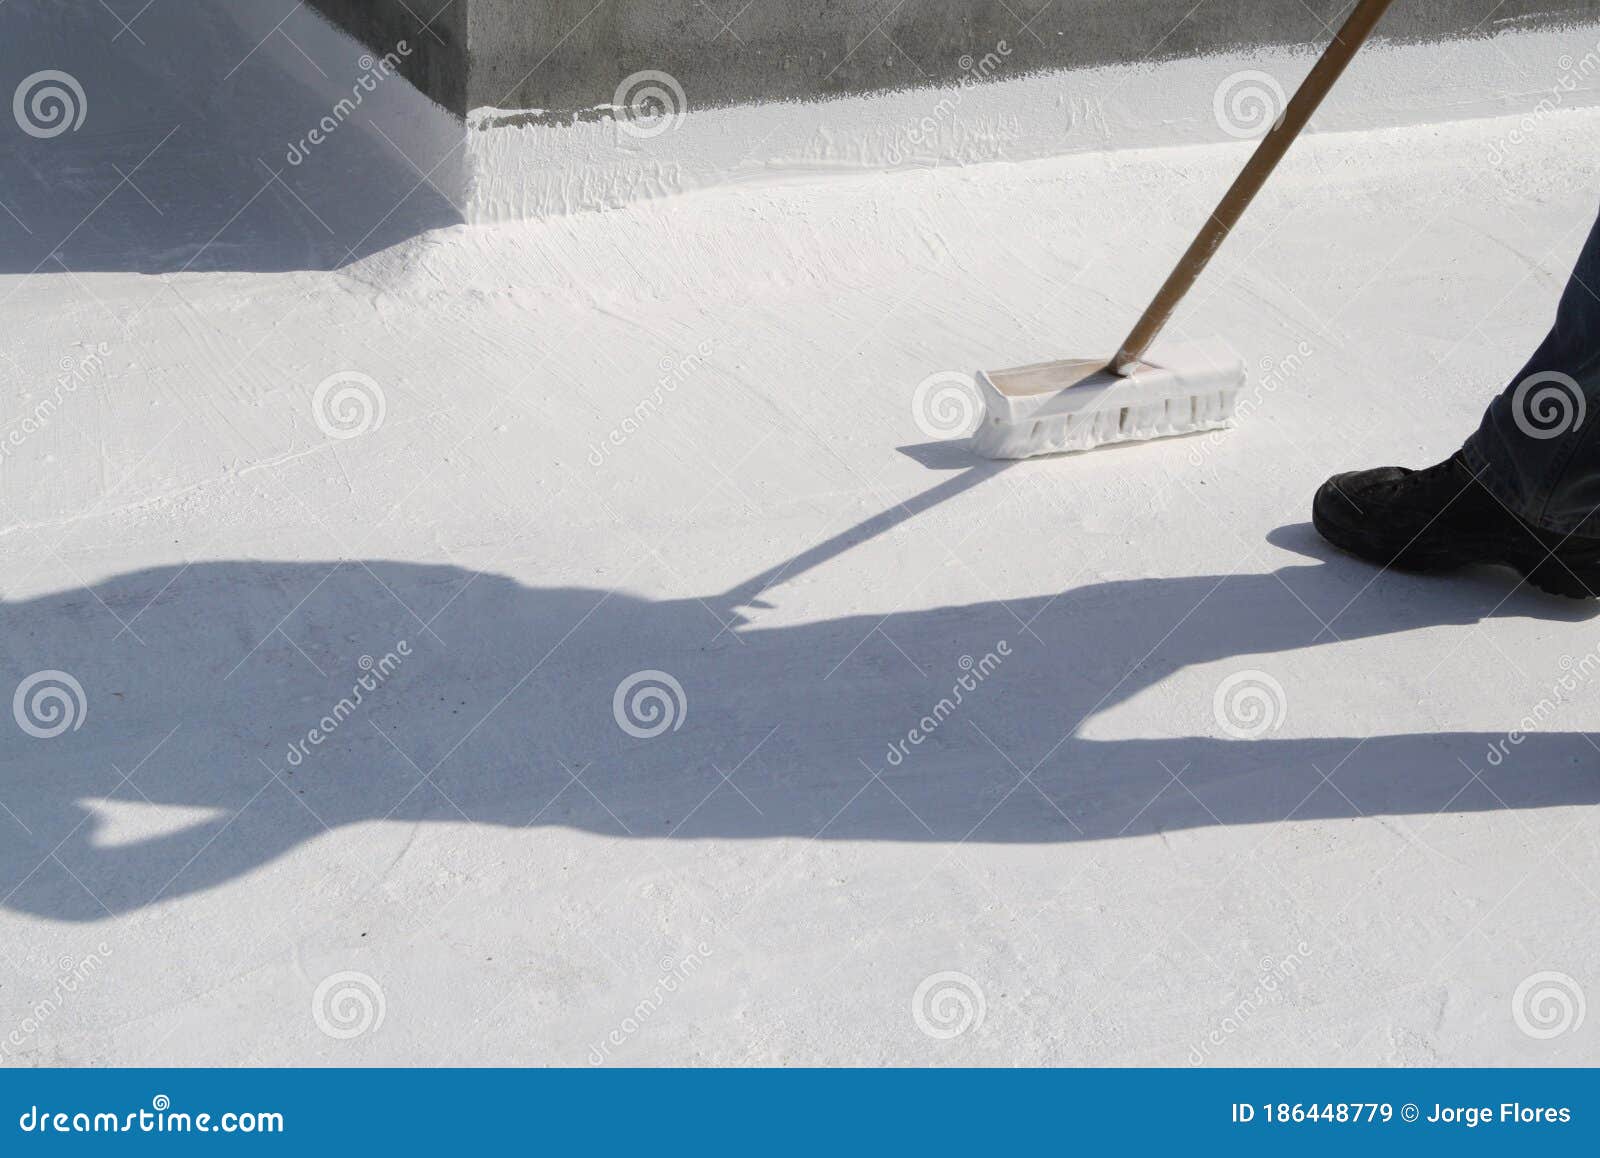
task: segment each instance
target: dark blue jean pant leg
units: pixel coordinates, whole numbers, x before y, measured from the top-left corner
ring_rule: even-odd
[[[1560,301],[1553,328],[1515,380],[1490,404],[1481,425],[1463,446],[1464,458],[1488,489],[1525,521],[1552,532],[1600,538],[1600,295],[1600,223],[1595,222]]]

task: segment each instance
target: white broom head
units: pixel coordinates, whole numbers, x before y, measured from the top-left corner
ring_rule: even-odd
[[[1087,450],[1110,443],[1139,441],[1231,426],[1237,395],[1244,382],[1244,365],[1235,352],[1221,339],[1159,345],[1126,377],[1110,372],[1105,360],[1064,360],[975,375],[986,413],[972,439],[974,452],[992,459],[1019,459],[1038,455]]]

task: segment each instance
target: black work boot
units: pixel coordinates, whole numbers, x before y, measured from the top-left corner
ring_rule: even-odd
[[[1482,563],[1508,565],[1545,592],[1578,598],[1600,596],[1600,539],[1557,534],[1522,522],[1481,485],[1459,453],[1423,471],[1385,467],[1336,475],[1320,486],[1313,503],[1313,525],[1326,540],[1358,557],[1383,566],[1415,571],[1435,571]]]

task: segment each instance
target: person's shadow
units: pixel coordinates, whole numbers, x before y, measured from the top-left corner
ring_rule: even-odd
[[[1263,573],[1101,582],[1040,598],[780,625],[763,607],[782,600],[781,583],[988,476],[977,467],[727,593],[665,602],[583,587],[529,587],[499,575],[384,560],[315,563],[209,562],[128,573],[89,588],[0,604],[4,694],[22,688],[0,738],[0,905],[60,920],[92,920],[225,883],[330,830],[361,821],[457,821],[521,827],[572,826],[627,838],[762,838],[1008,842],[1096,841],[1200,826],[1593,803],[1600,798],[1600,759],[1585,735],[1555,731],[1557,716],[1509,747],[1503,732],[1382,734],[1383,721],[1349,713],[1348,734],[1310,739],[1294,731],[1295,712],[1324,719],[1357,680],[1291,678],[1291,651],[1441,625],[1470,626],[1484,614],[1579,619],[1589,608],[1545,599],[1490,571],[1449,581],[1387,578],[1381,597],[1368,590],[1372,569],[1323,552],[1307,526],[1283,528],[1272,540],[1313,558]],[[1156,738],[1085,739],[1083,723],[1191,666],[1233,660],[1200,680],[1187,678]],[[1408,674],[1369,671],[1358,682],[1401,689]]]

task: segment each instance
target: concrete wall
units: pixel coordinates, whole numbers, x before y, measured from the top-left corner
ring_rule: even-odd
[[[963,58],[982,57],[1004,40],[1006,75],[1048,68],[1074,68],[1324,40],[1350,0],[1113,0],[598,0],[356,0],[311,0],[315,5],[374,48],[386,48],[403,35],[419,46],[406,73],[422,90],[457,113],[484,106],[543,110],[552,120],[611,102],[622,79],[641,70],[665,70],[682,85],[691,108],[710,108],[767,100],[834,96],[947,82],[963,75]],[[1385,39],[1414,41],[1600,17],[1600,0],[1399,0],[1379,30]]]
[[[310,0],[310,4],[381,56],[404,40],[412,51],[404,58],[400,72],[418,89],[454,113],[463,113],[470,107],[468,85],[471,72],[468,56],[469,0]]]

